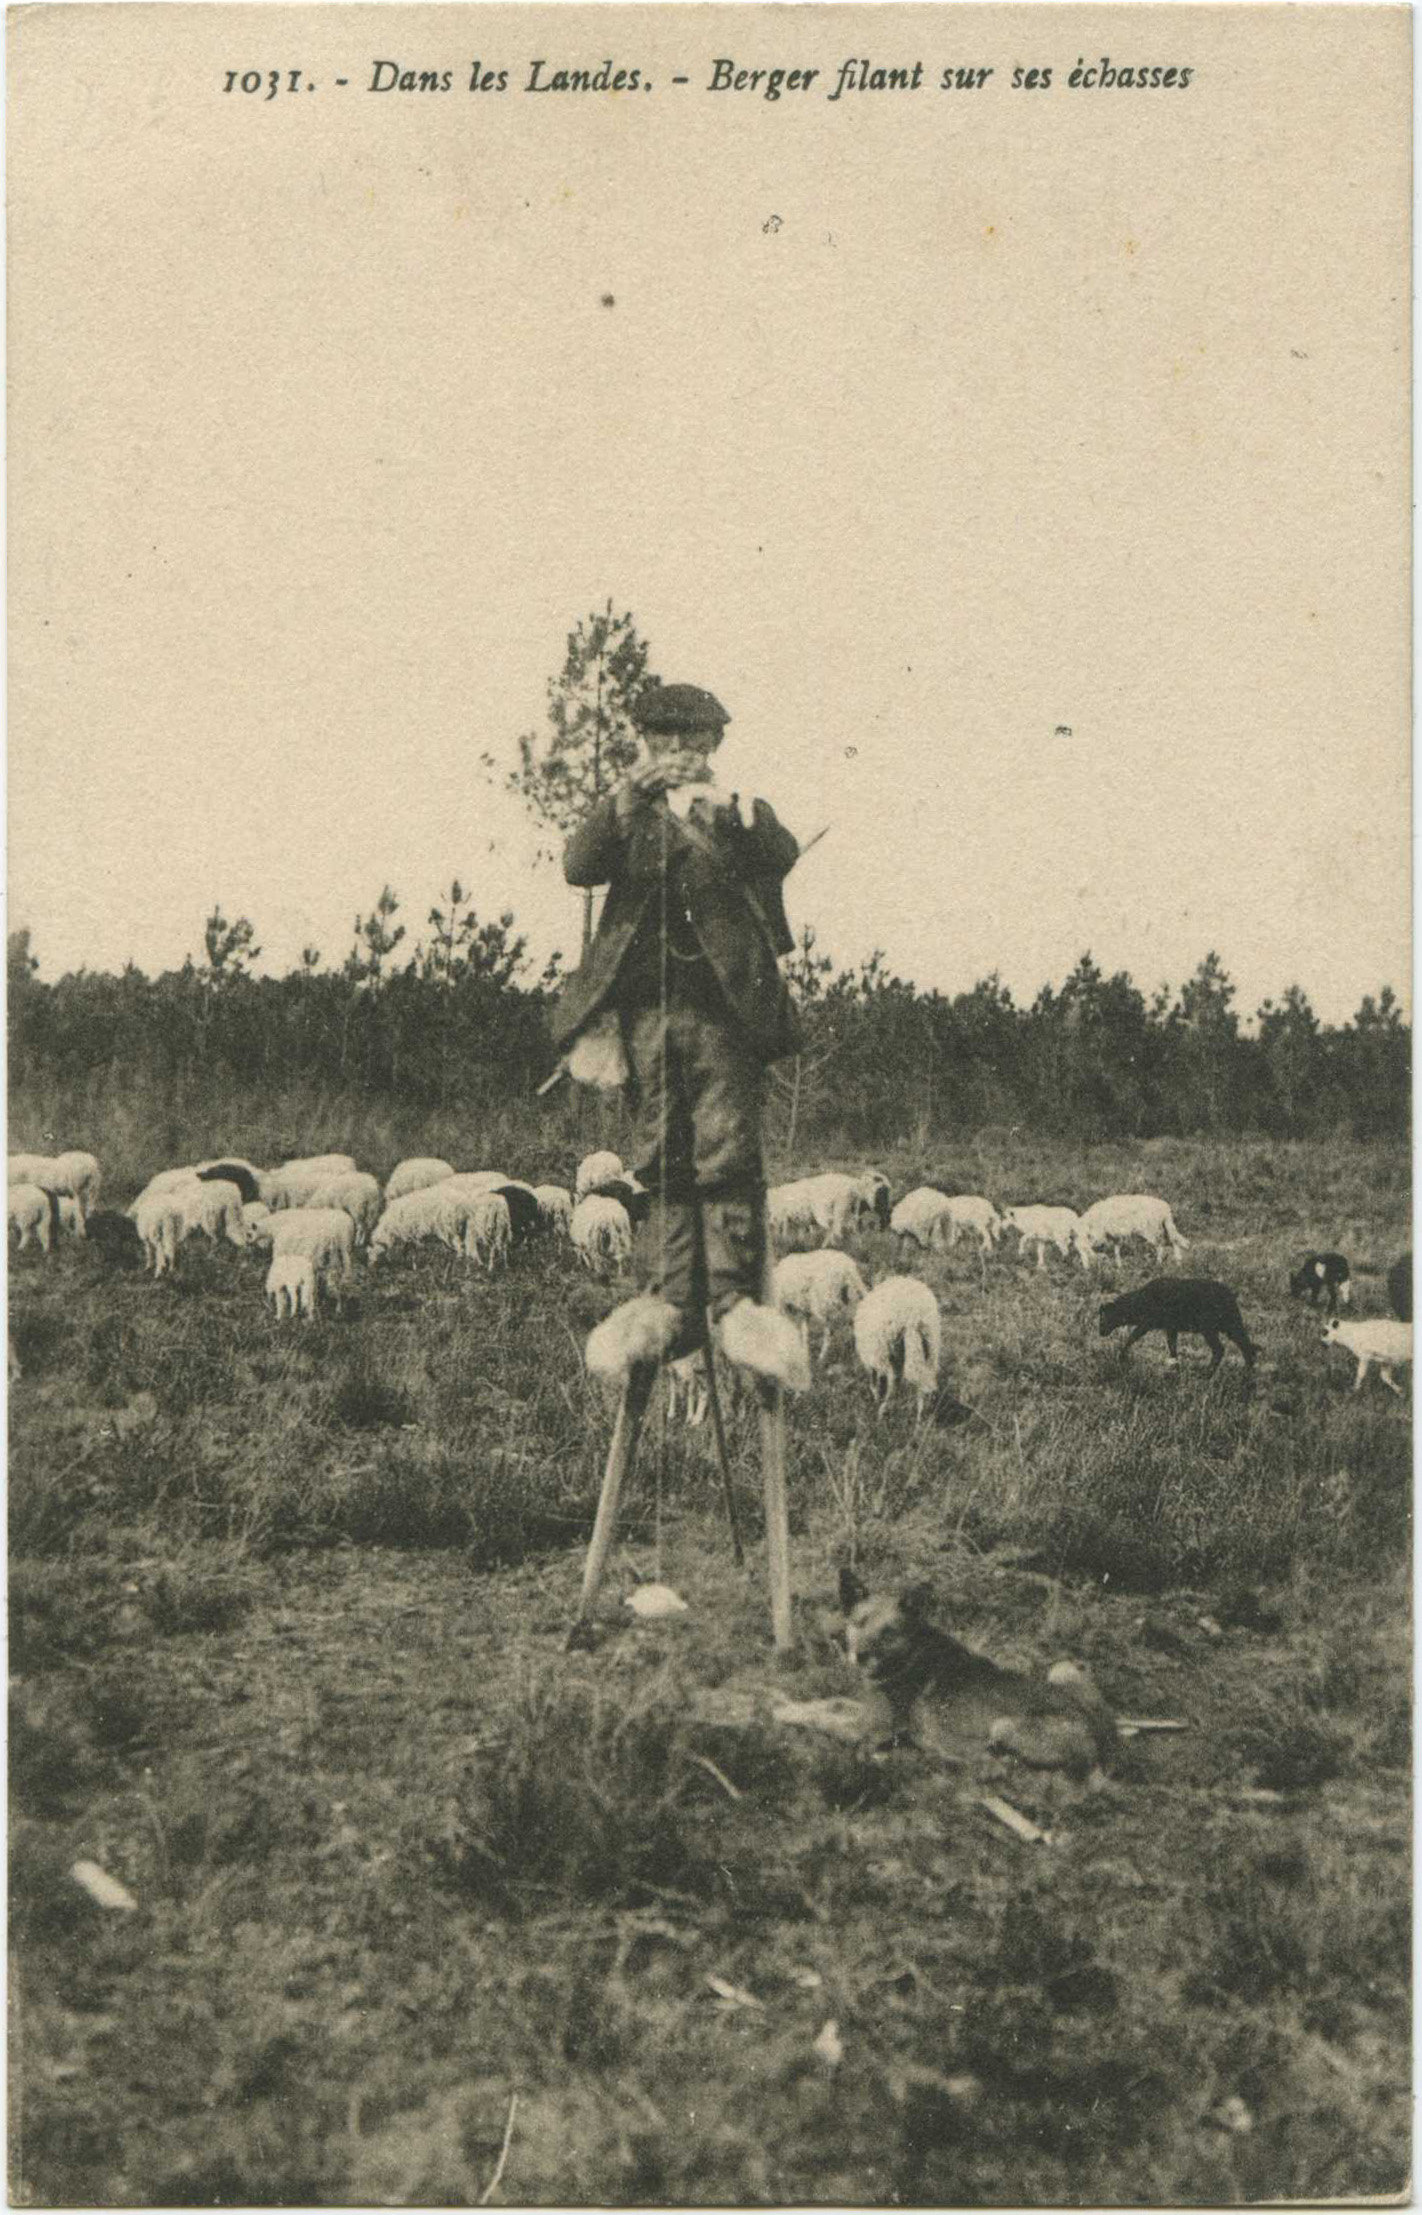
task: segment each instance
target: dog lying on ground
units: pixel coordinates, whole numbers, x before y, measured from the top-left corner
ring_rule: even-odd
[[[844,1640],[849,1660],[872,1678],[896,1737],[907,1739],[937,1758],[963,1764],[988,1749],[1009,1754],[1030,1768],[1062,1772],[1075,1783],[1099,1784],[1116,1748],[1115,1720],[1084,1668],[1072,1662],[1055,1663],[1044,1682],[1027,1677],[965,1647],[928,1620],[933,1594],[928,1585],[912,1585],[897,1596],[868,1593],[848,1567],[840,1571],[840,1600],[845,1619]]]

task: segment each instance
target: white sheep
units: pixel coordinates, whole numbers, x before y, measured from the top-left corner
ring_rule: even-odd
[[[324,1184],[336,1177],[354,1173],[356,1165],[351,1157],[343,1154],[285,1162],[277,1168],[258,1172],[258,1197],[273,1210],[297,1208],[309,1205],[314,1194]]]
[[[1093,1203],[1080,1217],[1076,1243],[1084,1268],[1090,1269],[1093,1257],[1111,1244],[1139,1237],[1151,1246],[1162,1261],[1170,1254],[1185,1252],[1187,1244],[1175,1226],[1169,1204],[1161,1198],[1143,1194],[1113,1195]]]
[[[558,1186],[544,1185],[534,1187],[534,1196],[539,1208],[540,1222],[543,1229],[556,1236],[567,1237],[570,1233],[573,1201],[568,1189]]]
[[[201,1181],[195,1177],[189,1184],[176,1186],[160,1196],[177,1212],[180,1221],[179,1242],[194,1234],[201,1234],[214,1241],[224,1237],[233,1245],[244,1247],[250,1242],[240,1188],[226,1180]]]
[[[949,1196],[933,1187],[921,1186],[913,1190],[897,1203],[891,1213],[889,1228],[893,1236],[925,1249],[940,1248],[949,1242],[948,1212],[950,1205]]]
[[[1329,1321],[1322,1334],[1325,1345],[1340,1345],[1354,1355],[1357,1366],[1353,1391],[1360,1391],[1372,1366],[1376,1364],[1383,1382],[1400,1397],[1403,1389],[1395,1382],[1394,1366],[1413,1362],[1413,1325],[1388,1317],[1377,1317],[1348,1323],[1336,1317]]]
[[[926,1401],[937,1389],[941,1348],[941,1317],[936,1299],[926,1285],[912,1277],[892,1274],[873,1287],[860,1302],[854,1317],[854,1340],[859,1359],[869,1374],[882,1418],[900,1377],[918,1393],[918,1412],[921,1417]]]
[[[814,1363],[809,1327],[812,1320],[822,1324],[821,1358],[828,1351],[833,1317],[853,1315],[868,1290],[853,1259],[832,1249],[786,1255],[776,1263],[773,1276],[774,1303],[799,1324],[808,1362]]]
[[[73,1196],[77,1204],[79,1234],[83,1236],[86,1219],[97,1203],[101,1187],[101,1171],[96,1157],[86,1151],[69,1150],[57,1156],[54,1163],[54,1173],[49,1182],[49,1188],[63,1195]]]
[[[265,1235],[260,1228],[270,1216],[271,1211],[263,1201],[244,1203],[242,1213],[249,1243],[265,1243]]]
[[[353,1218],[357,1246],[365,1245],[383,1209],[379,1182],[373,1175],[356,1171],[346,1173],[319,1185],[306,1204],[314,1208],[341,1208]]]
[[[1003,1228],[1002,1219],[993,1203],[985,1195],[957,1194],[947,1198],[945,1243],[950,1248],[956,1245],[960,1237],[971,1237],[977,1240],[980,1256],[984,1258],[995,1249]]]
[[[575,1202],[582,1200],[594,1187],[625,1175],[621,1159],[616,1153],[604,1150],[591,1153],[580,1162],[576,1173],[573,1197]]]
[[[448,1192],[446,1185],[430,1188],[439,1192],[443,1204],[438,1216],[438,1236],[458,1253],[491,1269],[507,1261],[512,1238],[511,1214],[506,1200],[495,1192]]]
[[[305,1208],[284,1210],[266,1219],[258,1228],[264,1242],[269,1234],[273,1258],[283,1254],[309,1258],[318,1282],[339,1272],[348,1281],[353,1271],[355,1227],[350,1215],[340,1208]]]
[[[91,1154],[79,1151],[66,1151],[56,1156],[18,1155],[7,1158],[7,1184],[32,1184],[61,1196],[72,1197],[76,1203],[79,1235],[84,1235],[84,1223],[97,1201],[101,1184],[101,1174],[97,1159]]]
[[[304,1314],[309,1321],[314,1318],[318,1303],[318,1290],[314,1262],[308,1254],[285,1251],[274,1254],[265,1281],[265,1296],[279,1319],[293,1319]]]
[[[159,1191],[141,1195],[130,1212],[143,1245],[145,1269],[151,1266],[155,1278],[169,1272],[173,1267],[178,1246],[184,1233],[183,1213],[172,1191]]]
[[[873,1205],[860,1180],[841,1172],[827,1172],[771,1188],[766,1197],[767,1231],[773,1242],[784,1244],[797,1237],[819,1233],[821,1247],[839,1243]]]
[[[570,1223],[570,1235],[574,1249],[589,1270],[598,1275],[616,1273],[632,1255],[632,1226],[626,1209],[620,1201],[590,1195],[578,1201],[573,1210]]]
[[[1016,1231],[1019,1235],[1019,1254],[1025,1257],[1029,1250],[1035,1250],[1037,1270],[1045,1269],[1045,1250],[1050,1246],[1068,1260],[1078,1249],[1080,1218],[1074,1210],[1058,1206],[1026,1205],[1009,1208],[1001,1219],[1004,1231]]]
[[[449,1179],[438,1184],[405,1194],[385,1207],[371,1234],[367,1257],[370,1268],[374,1268],[385,1255],[402,1246],[415,1246],[428,1239],[441,1238],[446,1211],[452,1197]]]
[[[438,1157],[411,1157],[398,1163],[387,1181],[384,1198],[387,1204],[411,1192],[418,1191],[455,1175],[451,1164]]]
[[[855,1186],[864,1208],[873,1214],[881,1229],[889,1229],[891,1217],[891,1180],[883,1171],[869,1170],[854,1178]]]
[[[130,1204],[126,1211],[131,1219],[136,1220],[140,1209],[150,1198],[173,1191],[197,1180],[197,1165],[188,1165],[168,1169],[155,1173]]]
[[[31,1182],[15,1182],[8,1185],[7,1204],[8,1230],[17,1230],[19,1234],[17,1251],[22,1251],[33,1242],[47,1255],[51,1252],[55,1209],[48,1191]]]

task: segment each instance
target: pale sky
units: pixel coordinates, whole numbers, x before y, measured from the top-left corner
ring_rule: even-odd
[[[1333,1022],[1386,981],[1408,998],[1408,16],[1403,9],[228,9],[42,9],[11,17],[10,925],[30,925],[42,971],[180,964],[214,902],[251,918],[274,970],[314,942],[335,963],[386,881],[400,893],[411,942],[453,872],[487,915],[511,906],[539,952],[576,945],[580,907],[555,870],[532,870],[528,819],[484,782],[477,759],[538,722],[571,625],[608,598],[633,612],[662,677],[710,686],[733,715],[719,779],[763,793],[797,833],[831,832],[788,883],[788,910],[844,962],[880,946],[899,973],[956,992],[995,968],[1023,1000],[1089,950],[1149,991],[1219,950],[1246,1012],[1296,980]],[[651,92],[527,94],[532,58],[639,66]],[[821,68],[818,85],[780,100],[706,90],[715,59]],[[1076,58],[1194,66],[1188,90],[1069,89]],[[921,90],[824,96],[848,55],[926,66]],[[228,67],[298,63],[317,91],[257,100],[221,91]],[[366,90],[377,57],[453,71],[449,94]],[[994,66],[981,92],[939,91],[944,63]],[[472,58],[510,71],[505,94],[465,90]],[[1012,90],[1015,63],[1053,66],[1049,90]]]

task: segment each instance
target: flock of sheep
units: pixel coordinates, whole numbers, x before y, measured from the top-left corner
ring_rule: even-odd
[[[176,1269],[183,1244],[193,1237],[270,1249],[265,1296],[279,1318],[313,1317],[323,1293],[349,1282],[359,1252],[372,1268],[397,1250],[435,1241],[474,1264],[493,1270],[529,1239],[566,1239],[590,1273],[609,1279],[626,1267],[651,1198],[611,1151],[591,1153],[579,1166],[573,1187],[529,1184],[494,1170],[458,1171],[448,1160],[420,1157],[400,1162],[383,1187],[344,1153],[304,1157],[267,1169],[232,1155],[159,1172],[122,1215],[98,1209],[102,1173],[94,1155],[73,1150],[50,1157],[19,1154],[8,1163],[8,1221],[21,1249],[33,1244],[48,1254],[62,1232],[90,1240],[115,1264],[141,1264],[158,1278]],[[973,1244],[982,1265],[1008,1239],[1042,1271],[1048,1250],[1089,1270],[1108,1250],[1139,1238],[1163,1264],[1187,1250],[1166,1200],[1145,1194],[1109,1195],[1080,1213],[1060,1206],[1023,1205],[1000,1212],[988,1198],[921,1185],[894,1204],[886,1175],[825,1172],[773,1187],[767,1195],[767,1227],[777,1259],[773,1279],[774,1303],[800,1327],[806,1384],[813,1368],[812,1327],[819,1326],[822,1359],[835,1322],[851,1321],[855,1348],[883,1413],[900,1382],[916,1395],[921,1415],[938,1391],[942,1317],[932,1289],[914,1275],[894,1273],[871,1286],[843,1245],[862,1227],[886,1229],[904,1256]],[[1163,1331],[1172,1361],[1182,1332],[1204,1336],[1217,1368],[1229,1338],[1251,1369],[1256,1354],[1232,1290],[1214,1280],[1165,1275],[1102,1305],[1101,1335],[1128,1328],[1123,1355],[1148,1331]],[[1346,1346],[1357,1360],[1356,1390],[1374,1365],[1395,1392],[1394,1367],[1411,1361],[1411,1256],[1396,1262],[1387,1279],[1395,1317],[1340,1322],[1352,1286],[1345,1256],[1310,1253],[1290,1281],[1293,1294],[1329,1303],[1325,1341]],[[670,1406],[698,1424],[708,1409],[703,1357],[698,1353],[670,1366]]]

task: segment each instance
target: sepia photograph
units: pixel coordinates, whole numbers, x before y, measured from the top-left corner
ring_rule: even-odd
[[[17,2207],[1125,2207],[1406,2203],[1412,2136],[1411,334],[1413,14],[1405,5],[655,4],[73,4],[8,10],[8,2192]]]

